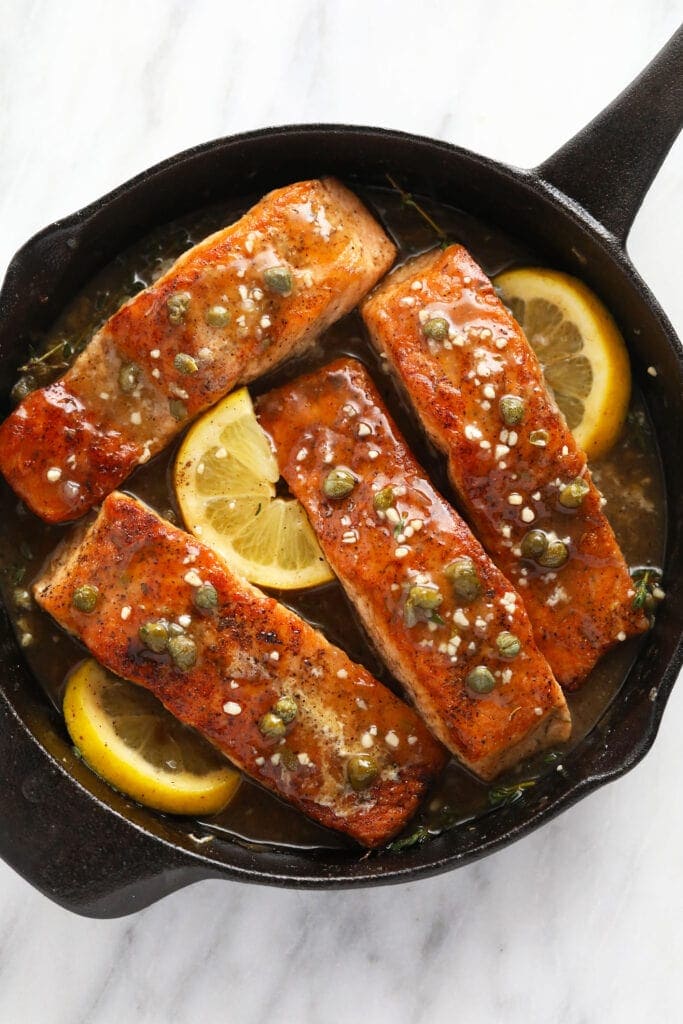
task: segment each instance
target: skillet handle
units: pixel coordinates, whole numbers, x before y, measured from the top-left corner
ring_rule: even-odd
[[[45,895],[70,911],[96,918],[117,917],[137,911],[169,893],[202,878],[210,877],[213,872],[192,856],[120,814],[114,814],[79,785],[71,771],[66,770],[60,757],[52,757],[38,742],[13,709],[4,692],[0,695],[0,857]]]
[[[536,169],[536,173],[549,184],[556,187],[582,206],[624,245],[635,216],[656,174],[683,126],[683,26],[681,26],[643,71],[616,99],[575,136]]]

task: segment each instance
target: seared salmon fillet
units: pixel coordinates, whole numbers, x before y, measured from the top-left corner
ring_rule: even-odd
[[[522,601],[451,506],[436,492],[399,433],[366,370],[355,360],[343,359],[259,398],[256,409],[262,426],[272,438],[282,475],[304,506],[328,560],[392,673],[404,684],[430,729],[465,766],[487,780],[527,755],[568,738],[571,726],[565,698],[542,654],[537,649]]]
[[[213,552],[133,498],[116,491],[107,498],[93,524],[80,526],[58,551],[33,589],[37,602],[111,671],[152,691],[175,717],[200,731],[240,769],[320,823],[348,835],[367,846],[380,845],[401,828],[416,809],[430,781],[444,765],[446,755],[413,710],[295,614],[235,576]],[[97,597],[90,611],[82,610],[84,593]]]
[[[121,483],[134,468],[156,454],[195,416],[240,383],[247,382],[311,344],[326,327],[349,311],[390,266],[396,253],[393,245],[359,200],[336,180],[324,179],[297,183],[271,192],[233,225],[213,234],[184,254],[158,281],[126,303],[104,324],[62,379],[29,395],[0,427],[0,471],[29,507],[48,522],[77,519]]]
[[[633,584],[582,453],[545,385],[541,367],[522,330],[500,300],[489,280],[464,247],[456,245],[415,258],[390,275],[362,305],[362,314],[373,341],[394,370],[429,437],[447,457],[450,479],[469,521],[496,564],[522,594],[538,644],[561,684],[575,690],[607,648],[648,628],[646,615],[633,607]]]

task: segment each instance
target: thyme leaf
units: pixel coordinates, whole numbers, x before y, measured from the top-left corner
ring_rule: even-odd
[[[493,787],[489,789],[488,796],[489,806],[497,808],[511,805],[521,799],[524,795],[524,791],[532,787],[536,784],[537,779],[529,779],[513,785],[502,785]]]
[[[390,185],[399,195],[404,206],[414,209],[418,214],[436,234],[439,240],[440,248],[445,249],[450,244],[447,234],[417,201],[411,193],[405,191],[388,172],[385,176]]]

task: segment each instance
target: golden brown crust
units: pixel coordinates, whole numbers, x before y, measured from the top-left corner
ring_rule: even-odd
[[[487,780],[534,750],[568,738],[571,722],[562,692],[534,642],[529,621],[517,595],[452,508],[437,493],[398,432],[365,369],[356,361],[342,359],[264,396],[256,403],[260,422],[273,439],[281,473],[304,506],[325,553],[391,671],[405,685],[432,730],[466,766]],[[475,562],[484,591],[472,604],[458,601],[444,573],[445,566],[464,554]],[[442,622],[410,621],[406,603],[411,585],[420,584],[438,588],[443,600],[437,611]],[[350,494],[339,500],[326,498],[322,486],[330,470],[340,467],[350,471],[357,482]],[[469,671],[482,664],[490,668],[498,682],[492,694],[477,694],[465,683]],[[523,651],[514,659],[502,658],[496,646],[497,635],[508,630],[520,639]],[[397,495],[391,513],[376,512],[373,504],[376,493],[390,485]]]
[[[270,193],[233,225],[216,233],[186,252],[163,277],[124,305],[103,326],[61,380],[31,394],[0,428],[0,469],[14,489],[38,515],[52,523],[77,518],[122,482],[132,469],[162,449],[191,419],[239,383],[247,382],[308,345],[331,323],[351,310],[392,263],[396,249],[358,199],[333,178],[296,183]],[[290,295],[280,295],[264,287],[263,270],[276,265],[288,268],[294,285]],[[189,306],[176,324],[170,321],[167,301],[176,294],[188,294]],[[229,309],[230,325],[219,327],[206,323],[205,314],[215,304]],[[127,393],[119,386],[119,373],[128,363],[137,367],[138,379]],[[184,374],[173,362],[178,355],[193,357],[196,371]]]
[[[647,629],[646,617],[632,606],[633,592],[628,570],[601,505],[601,496],[592,482],[586,460],[546,388],[540,366],[521,329],[498,298],[488,278],[464,248],[456,245],[412,260],[388,277],[362,305],[362,313],[374,342],[393,367],[432,442],[448,457],[449,476],[470,521],[494,561],[520,592],[529,613],[537,641],[560,682],[570,690],[577,687],[604,652],[619,641]],[[551,532],[568,546],[569,558],[560,568],[542,568],[521,557],[520,544],[527,531],[536,528]],[[508,393],[524,398],[525,415],[521,424],[507,429],[499,410],[500,398]],[[590,488],[579,509],[564,509],[559,501],[560,488],[580,476]],[[438,316],[446,319],[451,329],[447,343],[430,341],[424,334],[423,319]],[[545,445],[532,444],[533,431],[547,433]]]
[[[319,822],[373,847],[384,842],[405,824],[446,759],[442,746],[435,742],[414,711],[296,615],[232,574],[217,555],[131,497],[115,492],[106,499],[94,524],[80,529],[56,554],[33,590],[39,604],[67,630],[80,638],[100,662],[117,674],[150,689],[177,718],[199,730],[238,767]],[[174,667],[168,655],[146,651],[138,636],[140,625],[160,617],[185,623],[186,634],[196,642],[197,664],[185,673]],[[283,742],[262,734],[257,724],[283,694],[295,698],[299,711]],[[375,756],[382,773],[363,795],[356,794],[345,778],[349,756],[369,753]],[[101,594],[94,613],[78,612],[72,602],[75,589],[85,584],[96,586]],[[219,599],[217,611],[201,612],[193,601],[197,580],[214,585]],[[399,738],[395,748],[385,737]]]

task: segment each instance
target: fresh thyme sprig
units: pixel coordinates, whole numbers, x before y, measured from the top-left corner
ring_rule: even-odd
[[[413,195],[402,188],[388,172],[385,176],[390,185],[399,195],[404,206],[414,209],[418,214],[429,226],[435,233],[439,239],[440,248],[446,249],[450,243],[446,233],[434,219],[413,196]]]

